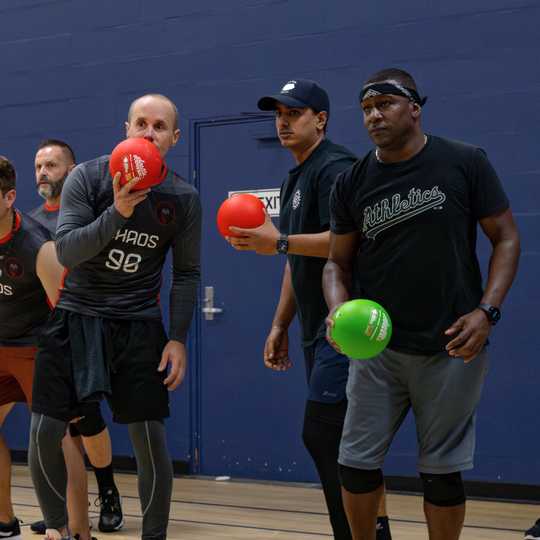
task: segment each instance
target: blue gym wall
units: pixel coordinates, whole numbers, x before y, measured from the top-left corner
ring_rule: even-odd
[[[423,116],[427,131],[484,146],[503,180],[521,232],[523,251],[518,278],[504,307],[503,320],[493,335],[491,368],[479,413],[477,467],[468,477],[480,480],[540,484],[538,399],[540,342],[538,330],[540,255],[540,156],[537,132],[540,121],[540,72],[538,60],[540,41],[540,5],[537,0],[412,0],[405,2],[382,0],[346,1],[308,0],[2,0],[0,7],[0,152],[15,161],[18,172],[18,206],[24,210],[39,204],[33,185],[33,158],[36,145],[44,137],[59,137],[72,143],[80,162],[108,152],[123,136],[123,124],[129,102],[141,93],[156,91],[169,95],[179,106],[184,137],[167,159],[180,174],[190,178],[190,120],[256,111],[256,99],[294,77],[315,78],[329,91],[332,107],[329,137],[361,153],[370,147],[358,114],[357,93],[363,79],[375,70],[396,65],[413,72],[422,92],[430,97]],[[410,424],[396,442],[385,467],[388,474],[414,475],[413,431]],[[5,428],[13,447],[25,447],[26,411],[20,408]],[[181,437],[177,458],[188,458],[190,441]],[[125,454],[130,448],[114,431],[115,452]],[[480,247],[485,264],[487,249],[485,242]]]

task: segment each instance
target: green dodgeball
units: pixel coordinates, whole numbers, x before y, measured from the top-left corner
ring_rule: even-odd
[[[345,355],[352,359],[368,359],[374,357],[385,349],[389,342],[392,334],[392,325],[390,317],[384,308],[376,302],[365,299],[356,299],[342,304],[333,315],[334,325],[331,331],[331,337]]]

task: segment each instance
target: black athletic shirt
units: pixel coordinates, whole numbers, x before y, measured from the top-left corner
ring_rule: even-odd
[[[56,233],[56,229],[59,213],[59,206],[50,206],[46,203],[28,212],[28,215],[47,229],[52,235],[53,239]]]
[[[331,189],[338,174],[353,164],[357,158],[347,149],[324,139],[306,161],[289,171],[289,176],[282,186],[280,197],[280,230],[282,234],[316,234],[329,230],[329,200]],[[324,335],[324,321],[328,311],[322,290],[322,272],[327,259],[316,257],[289,255],[288,259],[290,266],[297,311],[302,331],[303,346],[308,346],[314,342],[316,338]]]
[[[387,309],[393,323],[392,349],[415,354],[428,354],[443,350],[449,339],[443,333],[457,318],[476,308],[482,296],[482,280],[476,252],[477,224],[480,219],[500,213],[510,206],[497,175],[481,148],[431,135],[424,149],[408,161],[394,164],[379,163],[373,151],[338,178],[331,196],[332,231],[338,235],[360,230],[361,236],[354,275],[356,286],[355,295],[377,301]]]
[[[51,239],[50,235],[46,229],[26,215],[17,213],[17,226],[14,234],[10,233],[0,240],[0,346],[26,346],[35,345],[37,337],[50,312],[46,294],[36,271],[36,264],[37,256],[43,244]]]
[[[173,273],[170,304],[170,325],[169,338],[184,342],[193,312],[200,275],[200,244],[201,210],[199,196],[195,189],[170,170],[162,184],[153,188],[147,199],[138,205],[130,218],[126,219],[114,209],[112,179],[108,171],[109,157],[105,156],[79,165],[69,174],[63,189],[56,241],[59,260],[69,270],[57,307],[87,315],[115,319],[161,319],[159,296],[162,269],[168,250],[172,247]]]

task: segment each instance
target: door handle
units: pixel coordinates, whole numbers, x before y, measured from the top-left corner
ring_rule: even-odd
[[[223,309],[214,307],[214,286],[205,286],[205,297],[203,300],[204,305],[201,310],[205,317],[205,320],[214,320],[214,315],[218,314],[223,312]]]

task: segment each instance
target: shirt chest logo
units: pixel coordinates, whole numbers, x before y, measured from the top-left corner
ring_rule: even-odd
[[[439,186],[434,186],[430,189],[411,188],[406,198],[402,198],[399,193],[393,195],[389,198],[384,198],[374,204],[364,208],[362,231],[367,237],[374,240],[379,233],[416,216],[432,209],[441,210],[443,204],[446,200],[446,196],[444,192],[440,190]]]
[[[302,197],[301,191],[298,189],[294,194],[292,202],[292,206],[293,210],[295,210],[299,207],[301,203]]]
[[[8,277],[12,279],[18,279],[23,277],[24,273],[24,268],[21,262],[17,259],[13,257],[9,257],[11,258],[7,258],[4,264],[4,272],[0,272],[0,277],[4,273]]]
[[[165,201],[158,203],[156,210],[156,216],[159,223],[164,226],[168,225],[176,221],[176,216],[175,207],[172,203]]]

